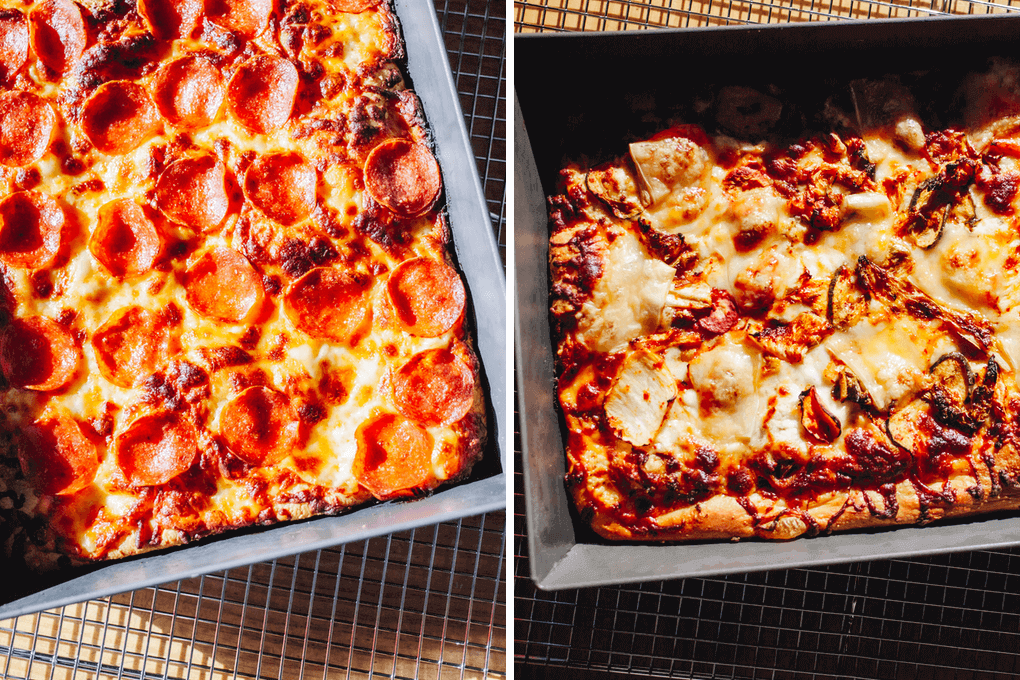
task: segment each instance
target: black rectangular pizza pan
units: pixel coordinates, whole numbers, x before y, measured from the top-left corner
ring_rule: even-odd
[[[829,96],[845,97],[851,79],[895,74],[921,91],[924,114],[948,123],[959,110],[958,85],[968,71],[984,70],[992,57],[1020,59],[1020,16],[990,16],[858,21],[604,33],[531,34],[514,36],[516,80],[515,87],[514,209],[515,241],[515,345],[531,574],[538,587],[549,590],[722,574],[1020,545],[1020,512],[926,526],[826,535],[786,542],[752,541],[662,545],[610,544],[579,523],[563,485],[565,462],[561,425],[554,394],[553,351],[548,324],[547,219],[545,197],[555,192],[557,171],[566,159],[605,160],[625,152],[626,142],[652,133],[667,116],[697,123],[698,99],[714,87],[741,85],[772,92],[797,113],[798,125],[810,127]]]
[[[413,502],[376,504],[335,517],[323,517],[262,529],[242,530],[183,547],[42,578],[16,573],[0,557],[0,573],[6,580],[0,591],[0,620],[109,595],[413,528],[503,509],[506,504],[506,352],[505,283],[502,264],[439,25],[432,0],[394,0],[406,47],[410,83],[422,102],[443,174],[446,200],[457,262],[467,281],[469,304],[487,397],[489,436],[484,456],[469,480]]]

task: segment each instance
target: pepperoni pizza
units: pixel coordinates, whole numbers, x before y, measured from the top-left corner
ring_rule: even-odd
[[[334,513],[367,501],[416,497],[467,475],[480,455],[486,430],[478,363],[465,327],[466,289],[450,258],[440,168],[432,152],[420,106],[402,71],[403,47],[389,0],[140,0],[136,3],[0,0],[0,546],[38,570],[75,561],[108,559],[186,542],[227,529]]]

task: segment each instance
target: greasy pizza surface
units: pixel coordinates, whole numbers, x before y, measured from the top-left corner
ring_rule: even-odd
[[[743,87],[722,87],[706,106],[712,122],[666,124],[656,135],[633,142],[618,159],[590,167],[575,163],[561,170],[561,194],[550,198],[551,311],[557,352],[558,396],[566,426],[567,484],[584,520],[605,538],[655,541],[747,537],[786,538],[844,529],[927,522],[943,517],[1016,508],[1020,501],[1020,389],[1020,220],[1020,67],[997,60],[985,72],[972,74],[958,93],[962,111],[958,124],[937,126],[923,119],[911,91],[898,77],[849,83],[854,107],[841,109],[835,97],[827,104],[823,131],[789,140],[768,135],[784,114],[782,99]]]
[[[402,44],[392,7],[376,0],[144,0],[135,2],[50,0],[20,3],[2,0],[0,11],[0,363],[4,380],[0,394],[0,541],[8,554],[38,568],[68,561],[110,558],[177,544],[226,529],[333,512],[370,500],[418,496],[467,475],[480,454],[485,432],[478,364],[465,329],[466,290],[448,255],[449,235],[441,203],[442,182],[417,99],[404,80]]]

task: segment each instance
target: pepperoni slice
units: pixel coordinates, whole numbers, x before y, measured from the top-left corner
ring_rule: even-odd
[[[206,0],[205,5],[206,14],[213,23],[232,32],[247,40],[254,38],[264,32],[268,25],[268,20],[273,8],[273,0]]]
[[[34,94],[21,91],[7,91],[0,94],[0,164],[11,166],[23,166],[31,164],[43,156],[49,145],[57,115],[46,101]]]
[[[225,95],[225,83],[220,70],[207,59],[193,56],[185,56],[166,64],[155,74],[152,84],[152,90],[155,102],[163,116],[174,125],[181,128],[194,129],[209,125],[214,121],[222,105]]]
[[[159,231],[140,205],[129,199],[119,199],[106,204],[99,210],[98,224],[89,241],[89,248],[94,257],[117,278],[128,278],[149,272],[160,253],[163,244]]]
[[[172,222],[201,231],[212,231],[225,219],[229,209],[229,199],[226,189],[226,168],[220,160],[210,154],[194,158],[187,158],[174,162],[161,173],[156,185],[156,201],[159,208]]]
[[[194,425],[171,412],[159,412],[142,416],[134,420],[129,427],[114,439],[113,450],[117,464],[131,485],[138,486],[156,486],[168,482],[189,469],[197,456],[197,433]]]
[[[203,8],[202,0],[138,0],[138,10],[155,36],[164,40],[171,40],[179,38],[188,38],[197,27]]]
[[[29,30],[28,23],[22,13],[15,9],[0,9],[0,84],[11,77],[27,62],[29,39]]]
[[[85,24],[80,11],[75,3],[70,0],[43,0],[29,11],[30,39],[33,50],[43,64],[60,74],[69,69],[80,57],[86,45],[86,33]]]
[[[349,13],[360,13],[379,4],[379,0],[336,0],[331,4],[339,11]]]
[[[91,340],[101,374],[110,382],[121,387],[130,388],[139,380],[151,374],[179,351],[180,347],[176,334],[166,321],[156,313],[137,306],[130,306],[116,311],[94,334]]]
[[[370,317],[371,307],[369,296],[373,281],[370,276],[328,267],[319,267],[311,270],[291,284],[284,295],[284,309],[289,319],[300,329],[312,337],[343,342],[349,342]]]
[[[255,160],[245,174],[244,189],[245,195],[254,205],[271,219],[286,226],[292,225],[308,216],[315,207],[316,197],[316,170],[298,154],[293,152],[267,154]]]
[[[261,277],[244,256],[229,247],[216,247],[203,254],[185,273],[184,282],[188,304],[201,315],[232,323],[240,323],[258,313],[264,294]]]
[[[299,78],[296,67],[289,61],[283,58],[262,55],[251,58],[240,66],[228,84],[228,103],[235,118],[253,134],[269,134],[281,128],[290,117],[295,100]]]
[[[44,416],[22,430],[18,448],[19,461],[26,478],[42,493],[54,495],[70,495],[82,490],[91,484],[99,467],[100,461],[96,447],[83,433],[76,420],[66,415]]]
[[[735,301],[729,292],[721,289],[713,289],[711,293],[711,299],[713,306],[711,313],[707,316],[700,318],[697,323],[703,330],[715,334],[722,334],[728,332],[740,320]]]
[[[365,187],[377,202],[403,217],[413,217],[430,209],[439,196],[441,185],[440,169],[434,156],[425,145],[404,139],[391,139],[378,145],[369,153],[364,166]]]
[[[406,416],[428,426],[438,425],[458,421],[466,415],[473,404],[474,392],[474,379],[472,371],[461,359],[448,349],[431,349],[416,354],[393,375],[392,382],[394,401],[399,411]]]
[[[287,396],[276,390],[256,385],[245,390],[236,398],[225,406],[220,416],[220,431],[231,451],[248,463],[257,467],[268,467],[280,461],[293,451],[299,444],[299,421],[296,411]]]
[[[360,484],[379,500],[384,500],[415,495],[417,490],[426,488],[434,478],[432,460],[434,440],[431,434],[412,421],[398,414],[387,413],[373,418],[359,427],[356,434],[358,449],[353,466],[353,472]]]
[[[53,391],[63,388],[74,380],[82,360],[82,353],[69,331],[65,327],[46,317],[15,318],[0,336],[0,367],[10,383],[18,388],[39,391]]]
[[[403,262],[393,270],[387,283],[387,293],[400,324],[411,334],[424,337],[437,337],[452,328],[461,316],[465,306],[465,289],[457,272],[443,262],[428,258],[414,258]]]
[[[60,249],[62,232],[66,221],[65,213],[57,202],[47,195],[31,191],[13,193],[0,203],[0,262],[16,268],[41,269],[48,267],[53,263]]]
[[[118,155],[130,152],[154,135],[158,131],[161,119],[158,110],[144,87],[130,81],[120,80],[103,83],[85,102],[81,116],[81,126],[85,134],[96,148],[105,154]]]

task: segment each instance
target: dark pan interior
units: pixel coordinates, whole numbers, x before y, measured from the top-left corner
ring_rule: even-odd
[[[721,86],[741,85],[772,93],[784,103],[783,118],[776,132],[795,136],[822,126],[820,111],[829,96],[848,105],[850,80],[896,75],[912,90],[924,116],[932,125],[953,125],[959,110],[956,91],[966,74],[986,68],[990,57],[1019,58],[1020,17],[1001,16],[766,26],[599,34],[537,34],[516,37],[516,91],[546,195],[554,192],[557,170],[565,160],[586,157],[594,162],[623,154],[627,140],[649,135],[670,117],[715,128],[711,110],[699,111],[698,103],[708,101]]]

